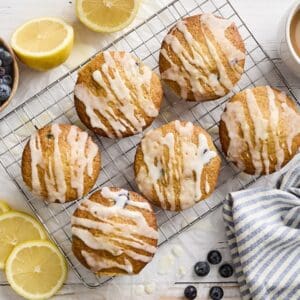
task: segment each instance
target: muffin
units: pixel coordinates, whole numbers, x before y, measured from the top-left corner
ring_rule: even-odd
[[[230,160],[234,162],[240,169],[249,174],[269,174],[279,170],[282,167],[296,154],[300,146],[300,115],[294,102],[284,93],[268,86],[263,86],[247,89],[237,94],[228,102],[225,110],[222,115],[219,129],[221,142],[223,150]]]
[[[104,187],[91,195],[89,199],[85,199],[75,211],[71,219],[72,227],[72,249],[74,254],[81,263],[87,268],[98,275],[109,275],[138,274],[152,258],[156,251],[157,245],[158,234],[155,215],[149,203],[141,196],[137,193],[118,188],[108,187]]]
[[[22,175],[25,183],[33,193],[49,202],[57,202],[62,203],[72,201],[83,196],[88,193],[95,183],[100,171],[101,160],[98,148],[89,135],[76,126],[65,124],[52,124],[44,127],[33,134],[24,149],[22,159]]]
[[[157,206],[173,211],[179,211],[190,207],[199,201],[208,197],[214,190],[217,180],[221,161],[213,144],[211,137],[204,129],[189,122],[181,121],[176,120],[161,127],[148,132],[144,137],[137,149],[134,165],[136,180],[139,189],[147,199]]]
[[[189,17],[179,21],[169,32],[163,41],[160,53],[159,62],[161,77],[173,91],[184,99],[192,101],[202,101],[218,99],[231,91],[233,87],[238,81],[243,73],[245,60],[245,46],[236,26],[232,21],[210,14],[202,14]]]
[[[74,93],[76,110],[81,121],[89,128],[99,135],[111,138],[120,138],[137,134],[150,125],[159,112],[163,94],[160,79],[152,70],[130,54],[125,52],[105,51],[98,55],[93,59],[79,71]]]

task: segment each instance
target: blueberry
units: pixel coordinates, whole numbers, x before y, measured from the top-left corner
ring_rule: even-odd
[[[5,51],[0,51],[0,58],[2,61],[3,66],[5,66],[10,65],[13,61],[13,59],[10,53],[9,52],[4,50]]]
[[[224,293],[222,288],[217,286],[213,286],[210,290],[209,294],[211,299],[216,300],[222,299],[224,295]]]
[[[2,60],[0,58],[0,68],[2,65]]]
[[[207,258],[208,262],[214,265],[219,264],[222,260],[222,256],[220,252],[216,250],[213,250],[208,253]]]
[[[0,77],[3,77],[6,73],[6,71],[4,67],[0,66]]]
[[[7,85],[2,83],[1,85],[0,83],[0,102],[2,102],[6,101],[9,97],[11,93],[11,88]]]
[[[7,66],[3,66],[3,67],[5,70],[5,74],[12,74],[12,65],[5,65]]]
[[[191,285],[189,286],[187,286],[184,291],[184,295],[187,299],[192,300],[196,298],[197,296],[197,291],[196,287],[195,287]]]
[[[208,263],[206,262],[204,262],[200,261],[195,264],[194,269],[195,273],[199,276],[204,276],[208,275],[208,274],[210,271],[210,267]]]
[[[2,78],[2,82],[8,85],[11,85],[12,83],[12,77],[9,75],[4,75]]]
[[[226,263],[226,264],[221,265],[219,269],[219,273],[222,277],[227,278],[232,276],[233,274],[233,267],[229,264]]]

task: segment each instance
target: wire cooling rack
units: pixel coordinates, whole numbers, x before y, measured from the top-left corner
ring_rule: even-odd
[[[71,267],[83,283],[89,287],[98,287],[110,278],[97,277],[83,267],[74,256],[71,249],[71,241],[70,218],[80,200],[65,204],[46,204],[33,196],[23,184],[20,169],[22,151],[30,135],[38,129],[52,122],[61,123],[72,123],[81,126],[74,108],[73,99],[73,92],[78,66],[29,99],[0,120],[0,162],[10,177],[17,185],[26,198],[30,207],[49,232],[50,236],[57,244],[66,257]],[[179,19],[185,16],[206,12],[214,13],[234,21],[238,27],[247,47],[247,56],[244,74],[233,93],[248,87],[267,84],[277,87],[286,91],[297,101],[278,69],[263,50],[228,0],[175,0],[135,28],[108,45],[105,49],[122,50],[131,52],[157,71],[158,67],[157,62],[161,42],[170,27]],[[237,170],[234,165],[227,161],[222,153],[218,133],[218,123],[226,102],[232,93],[217,101],[201,103],[188,103],[177,98],[166,90],[165,99],[159,117],[154,121],[153,128],[175,119],[181,119],[188,120],[201,125],[211,134],[222,159],[222,166],[216,190],[210,198],[197,204],[192,208],[176,214],[155,208],[159,229],[159,246],[183,231],[221,205],[225,195],[229,192],[245,188],[253,183],[257,178],[253,176],[246,175]],[[134,158],[136,146],[141,139],[141,135],[131,137],[119,140],[112,140],[97,137],[91,133],[101,149],[102,155],[102,171],[92,192],[102,186],[118,186],[136,190],[132,165]]]

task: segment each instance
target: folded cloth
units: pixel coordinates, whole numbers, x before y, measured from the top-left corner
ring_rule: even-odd
[[[300,299],[300,155],[298,154],[293,160],[289,169],[279,180],[276,190],[264,187],[249,189],[229,194],[224,202],[223,213],[229,245],[241,293],[242,299],[290,299]]]

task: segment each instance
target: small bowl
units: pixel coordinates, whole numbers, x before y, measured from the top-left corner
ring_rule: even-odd
[[[1,38],[0,39],[0,46],[2,46],[12,55],[13,61],[13,75],[12,73],[13,84],[11,88],[11,94],[9,98],[0,106],[0,112],[1,112],[8,106],[16,92],[18,86],[19,78],[19,70],[17,62],[16,57],[11,47]]]

